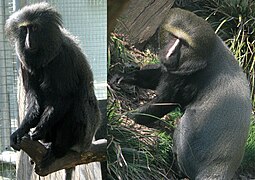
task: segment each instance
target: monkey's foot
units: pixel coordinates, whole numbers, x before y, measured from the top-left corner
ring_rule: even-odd
[[[41,171],[41,170],[46,168],[50,166],[56,159],[50,147],[47,152],[40,162],[36,165],[35,170],[36,171]]]

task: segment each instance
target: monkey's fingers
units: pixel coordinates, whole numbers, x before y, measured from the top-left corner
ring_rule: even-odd
[[[10,145],[14,150],[20,151],[20,145],[15,142],[16,141],[11,140]]]
[[[109,83],[112,84],[120,84],[121,80],[122,82],[123,77],[121,75],[117,74],[116,74],[111,78]]]
[[[43,139],[43,134],[41,132],[43,131],[36,130],[32,132],[30,136],[33,141],[35,141]]]
[[[16,131],[11,135],[10,140],[10,146],[15,150],[20,151],[20,144],[23,134],[24,133],[22,133],[18,130]]]

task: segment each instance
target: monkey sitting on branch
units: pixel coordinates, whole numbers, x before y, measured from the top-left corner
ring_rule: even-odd
[[[27,110],[24,118],[19,127],[11,136],[10,142],[12,147],[16,150],[24,149],[32,158],[36,164],[36,172],[40,175],[44,175],[60,169],[73,167],[78,164],[105,160],[106,144],[106,140],[97,141],[92,143],[93,138],[100,124],[101,118],[97,100],[94,92],[93,79],[93,74],[86,58],[75,39],[69,32],[62,27],[62,22],[61,15],[52,7],[46,3],[39,3],[25,7],[11,15],[6,23],[5,30],[8,38],[15,47],[17,55],[21,64],[21,73],[26,96]],[[47,150],[37,142],[38,139],[51,144]],[[28,135],[31,128],[36,129]],[[91,157],[90,159],[85,157]]]

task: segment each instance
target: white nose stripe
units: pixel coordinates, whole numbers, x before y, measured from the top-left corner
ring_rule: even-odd
[[[26,48],[31,48],[29,37],[29,28],[27,28],[27,31],[25,43]]]
[[[174,43],[172,47],[171,45],[171,47],[168,51],[166,55],[166,59],[168,59],[174,51],[180,42],[179,38],[178,40],[177,38],[175,42]]]

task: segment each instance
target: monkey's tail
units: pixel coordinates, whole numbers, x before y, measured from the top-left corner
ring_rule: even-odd
[[[75,168],[68,168],[70,169],[65,169],[65,180],[72,180],[72,174]]]

